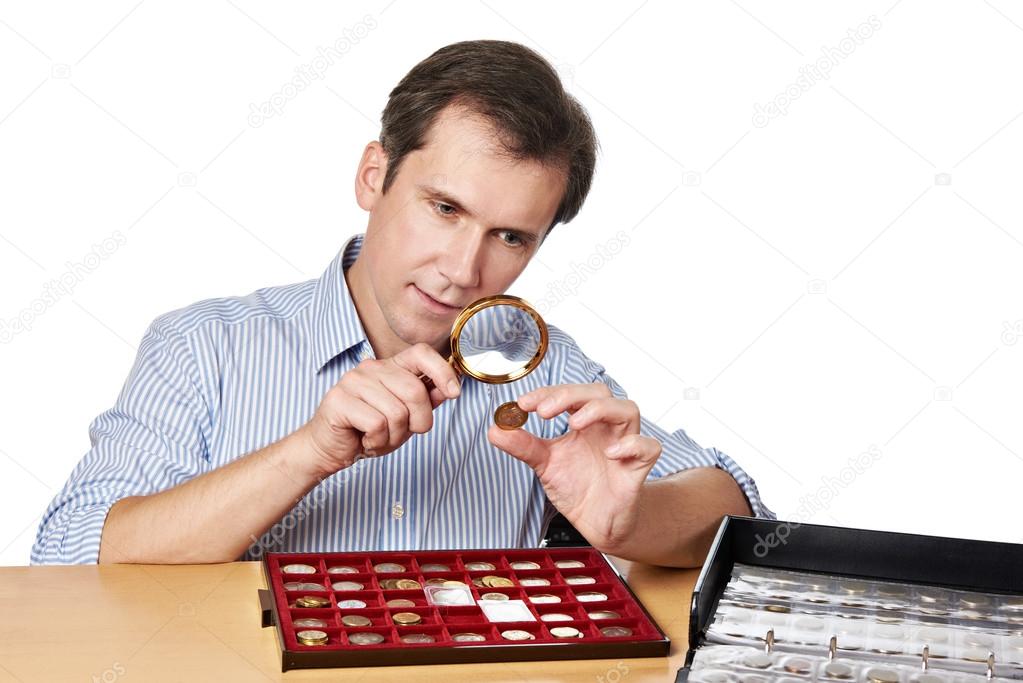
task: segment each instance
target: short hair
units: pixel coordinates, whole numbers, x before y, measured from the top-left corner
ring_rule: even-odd
[[[391,186],[406,155],[424,146],[428,132],[439,114],[449,105],[458,105],[488,121],[495,129],[501,149],[513,159],[536,161],[563,169],[567,177],[566,188],[548,232],[558,223],[570,221],[577,215],[591,187],[598,143],[591,121],[583,106],[565,90],[555,69],[538,53],[518,43],[494,40],[474,40],[455,43],[441,48],[412,68],[391,92],[382,114],[380,141],[388,157],[383,193]]]

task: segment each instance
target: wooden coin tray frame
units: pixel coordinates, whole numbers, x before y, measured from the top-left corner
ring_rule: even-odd
[[[541,549],[399,551],[327,553],[267,553],[262,563],[268,589],[259,591],[264,626],[275,626],[283,669],[393,665],[666,656],[671,643],[616,570],[599,551],[584,547]],[[465,582],[476,601],[486,592],[498,592],[523,601],[537,621],[490,622],[478,606],[440,606],[427,604],[425,590],[385,590],[378,581],[385,579],[413,579],[424,587],[431,577]],[[297,641],[294,619],[317,618],[329,622],[327,627],[313,627],[328,634],[326,645],[304,645]],[[478,588],[471,579],[497,575],[513,580],[513,587]],[[350,643],[349,634],[359,632],[379,633],[385,638],[381,644],[361,645]],[[303,594],[330,599],[330,606],[319,608],[292,607]],[[396,612],[413,612],[423,617],[420,625],[400,626],[390,619]],[[371,626],[352,629],[341,624],[342,615],[363,615],[371,620]],[[555,638],[548,629],[570,625],[584,634],[581,638]],[[425,633],[435,637],[435,643],[401,643],[401,634]],[[320,583],[323,591],[291,591],[284,588],[285,582]],[[502,630],[527,630],[536,640],[510,641],[501,636]],[[605,637],[599,629],[609,626],[624,626],[632,630],[632,636]],[[308,574],[284,574],[281,568],[293,564],[311,565],[318,571]],[[365,585],[361,591],[334,591],[331,584],[340,581],[353,581]],[[480,633],[485,641],[453,642],[450,635],[463,632]],[[375,573],[374,566],[384,563],[397,563],[407,570],[400,573]],[[538,594],[552,594],[563,598],[559,603],[531,603],[527,597]],[[554,611],[576,617],[571,621],[543,622],[540,616]],[[594,591],[608,595],[605,601],[577,601],[576,594]],[[622,615],[619,619],[590,619],[587,612],[610,610]],[[367,607],[359,609],[338,609],[339,600],[360,599]],[[544,577],[551,585],[520,586],[519,578]],[[567,585],[565,576],[592,576],[596,583]],[[420,567],[427,564],[447,564],[450,572],[423,572]],[[385,602],[399,598],[413,600],[415,607],[388,607]],[[472,571],[465,568],[470,562],[489,562],[495,570]],[[582,568],[558,569],[554,562],[568,560],[583,562]],[[340,565],[355,567],[358,573],[327,573],[328,567]],[[535,561],[541,569],[512,569],[511,562]]]

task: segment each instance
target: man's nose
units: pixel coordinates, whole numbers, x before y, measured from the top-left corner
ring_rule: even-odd
[[[483,258],[483,234],[475,231],[460,230],[454,233],[445,248],[441,261],[441,274],[457,287],[464,289],[470,289],[476,287],[479,283],[481,266]]]

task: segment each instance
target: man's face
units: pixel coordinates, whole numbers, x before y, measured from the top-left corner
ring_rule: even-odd
[[[378,339],[389,332],[408,345],[423,341],[438,349],[444,344],[456,316],[466,305],[482,297],[503,293],[517,278],[537,250],[561,200],[566,180],[565,171],[532,161],[515,161],[502,157],[491,128],[480,118],[450,107],[438,116],[427,136],[426,146],[406,156],[389,190],[380,195],[384,173],[364,174],[367,154],[360,168],[360,178],[370,178],[375,190],[357,189],[360,205],[371,212],[361,258],[372,301],[358,302],[365,322],[375,319],[385,321],[390,330],[377,330]],[[362,310],[367,304],[379,310]]]

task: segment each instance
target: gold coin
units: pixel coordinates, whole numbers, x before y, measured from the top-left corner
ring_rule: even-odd
[[[456,633],[451,636],[452,640],[458,642],[474,642],[485,641],[486,639],[483,635],[469,632],[465,632],[461,633]]]
[[[535,636],[528,631],[516,629],[512,629],[510,630],[502,631],[501,634],[503,638],[514,641],[535,640]]]
[[[505,601],[510,600],[508,596],[502,593],[494,592],[489,592],[481,595],[479,599],[486,600]]]
[[[396,583],[397,588],[401,590],[413,590],[422,588],[421,584],[417,581],[410,579],[399,579]]]
[[[455,580],[445,580],[439,585],[449,588],[459,588],[457,587],[465,588],[469,587],[465,583]]]
[[[527,421],[528,417],[528,413],[521,409],[515,401],[511,401],[503,404],[496,409],[494,416],[495,423],[503,430],[514,430],[523,426]]]
[[[487,587],[493,588],[500,587],[514,587],[514,582],[508,578],[496,576],[485,576],[482,580],[483,584]]]
[[[624,637],[632,635],[632,630],[623,626],[609,626],[601,629],[601,633],[606,637]]]
[[[415,603],[411,600],[403,599],[394,599],[387,601],[386,606],[393,608],[403,608],[414,607]]]
[[[801,674],[809,673],[812,668],[812,664],[808,660],[795,658],[787,660],[784,664],[784,669],[792,673]]]
[[[326,598],[317,596],[302,596],[296,599],[295,604],[296,606],[304,608],[317,608],[328,607],[330,604],[330,600]]]
[[[425,583],[428,585],[443,585],[449,580],[438,577],[436,578],[427,579]]]
[[[337,591],[359,591],[364,589],[364,585],[362,583],[351,581],[340,581],[332,583],[332,588]]]
[[[382,589],[387,590],[393,590],[397,589],[398,585],[398,579],[380,579],[379,583]]]
[[[404,566],[396,563],[386,562],[374,565],[374,571],[378,573],[396,573],[405,572],[406,570]]]
[[[422,617],[416,613],[406,612],[400,612],[392,615],[392,620],[399,625],[413,625],[418,624],[422,621]]]
[[[282,566],[281,570],[283,573],[292,574],[313,574],[317,571],[315,567],[305,564],[290,564]]]
[[[385,640],[384,636],[378,633],[364,632],[354,633],[348,635],[350,643],[357,645],[368,645],[379,644]]]
[[[328,643],[328,636],[326,632],[318,630],[304,630],[296,632],[296,638],[298,642],[304,645],[320,645]]]
[[[589,618],[594,620],[607,619],[615,619],[622,618],[620,614],[614,611],[608,610],[602,610],[588,613]]]
[[[523,570],[540,569],[540,564],[532,561],[516,561],[510,563],[511,568],[517,570]]]
[[[369,618],[361,615],[343,615],[341,619],[342,624],[347,627],[364,627],[369,626],[373,623]]]
[[[467,571],[492,571],[496,569],[495,565],[491,563],[483,561],[475,561],[464,564]]]
[[[573,627],[565,626],[563,627],[554,627],[549,629],[551,635],[557,638],[580,638],[584,636],[579,630]]]

